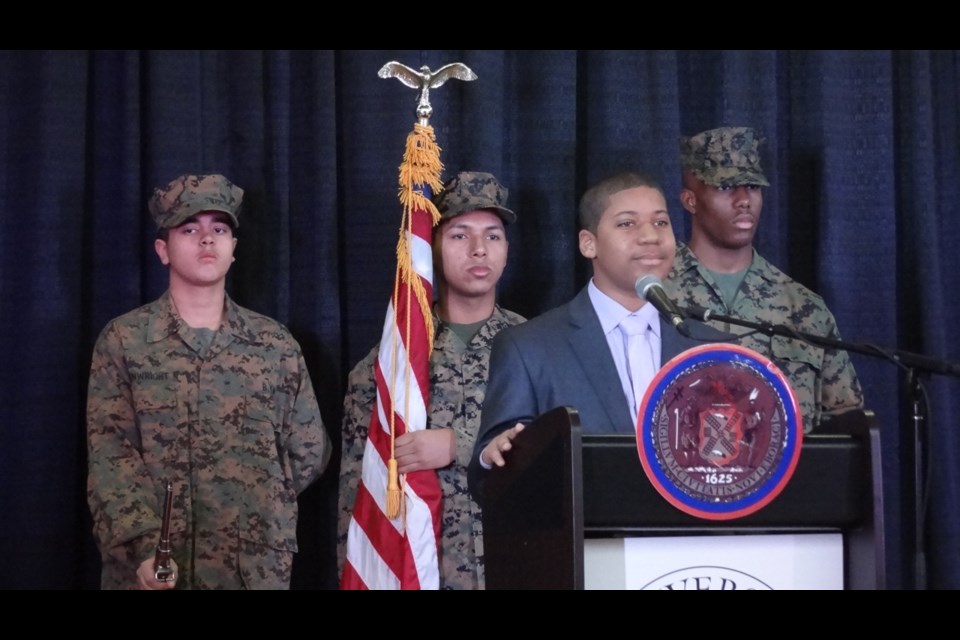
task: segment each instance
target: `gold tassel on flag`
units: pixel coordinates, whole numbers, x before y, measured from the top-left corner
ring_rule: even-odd
[[[432,352],[434,330],[432,314],[432,304],[422,283],[413,268],[408,238],[412,233],[412,211],[422,210],[430,213],[433,227],[439,222],[440,214],[433,202],[424,195],[419,185],[428,185],[434,194],[443,188],[440,176],[443,167],[440,158],[440,149],[436,142],[432,126],[417,123],[407,138],[404,159],[399,169],[399,199],[404,208],[397,250],[397,272],[395,280],[394,308],[396,308],[400,286],[406,286],[410,294],[407,299],[416,299],[424,319],[428,344],[427,354]],[[396,434],[394,412],[390,412],[391,456],[388,462],[387,473],[386,516],[391,519],[397,518],[403,511],[403,493],[394,452]],[[410,332],[408,313],[404,344],[409,344]],[[410,390],[409,359],[405,376],[405,387]],[[408,401],[405,397],[404,415],[409,415]]]
[[[400,491],[399,484],[397,466],[397,460],[392,456],[388,462],[388,478],[386,508],[387,518],[394,519],[399,515],[402,492]]]

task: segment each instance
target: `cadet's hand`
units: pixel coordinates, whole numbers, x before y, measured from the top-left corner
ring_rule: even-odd
[[[175,561],[171,559],[171,566],[174,572],[172,580],[164,582],[158,581],[155,576],[154,565],[154,558],[149,558],[141,563],[137,571],[137,577],[138,589],[143,590],[166,590],[173,589],[178,578],[178,568]]]
[[[435,469],[446,467],[456,458],[456,444],[454,431],[450,428],[436,428],[406,433],[398,437],[395,442],[395,455],[400,473],[406,473],[428,469]]]
[[[482,451],[480,457],[481,462],[487,465],[501,467],[506,464],[506,459],[504,453],[512,449],[512,440],[524,429],[525,425],[521,423],[517,423],[514,427],[496,436]]]

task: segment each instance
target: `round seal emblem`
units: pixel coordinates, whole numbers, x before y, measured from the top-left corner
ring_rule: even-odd
[[[688,349],[663,366],[645,393],[638,416],[638,451],[644,471],[659,493],[672,504],[688,514],[705,519],[724,520],[742,517],[757,511],[778,496],[791,477],[799,457],[802,441],[802,420],[795,394],[783,373],[768,359],[753,350],[736,345],[710,344]]]

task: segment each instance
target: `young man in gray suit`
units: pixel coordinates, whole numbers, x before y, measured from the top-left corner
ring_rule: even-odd
[[[470,485],[479,487],[487,469],[505,465],[512,441],[527,423],[555,407],[569,405],[577,408],[584,433],[634,433],[638,409],[647,386],[662,364],[688,348],[729,337],[701,324],[686,320],[691,337],[683,336],[635,291],[636,280],[649,274],[666,280],[673,263],[677,246],[662,189],[651,177],[637,173],[621,173],[606,179],[589,189],[580,200],[579,250],[593,265],[593,278],[572,301],[525,323],[502,331],[494,341],[491,354],[489,380],[470,470]],[[629,330],[628,325],[639,325],[639,331]]]

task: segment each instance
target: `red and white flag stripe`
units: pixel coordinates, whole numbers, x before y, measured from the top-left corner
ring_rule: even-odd
[[[436,473],[431,470],[408,473],[403,478],[404,506],[398,518],[387,518],[388,462],[391,456],[391,419],[395,436],[426,428],[429,408],[429,365],[432,337],[428,332],[430,308],[424,309],[416,296],[398,273],[394,295],[388,307],[375,368],[377,391],[376,411],[372,415],[362,465],[362,475],[348,532],[346,564],[341,581],[342,589],[439,589],[439,566],[438,549],[440,525],[441,493]],[[413,273],[425,290],[427,302],[432,300],[432,219],[429,212],[412,207],[409,231],[404,231]]]

